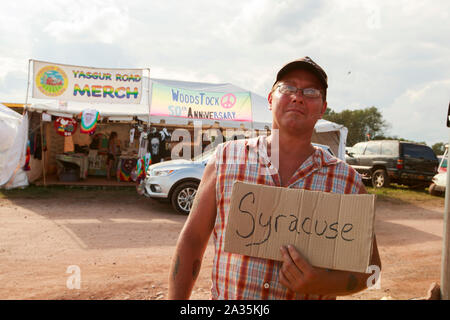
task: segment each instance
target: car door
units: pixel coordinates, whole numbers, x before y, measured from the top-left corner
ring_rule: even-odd
[[[399,147],[399,143],[398,141],[390,140],[386,140],[381,142],[381,148],[382,162],[384,162],[384,165],[390,177],[397,176],[398,169]]]
[[[359,166],[364,168],[369,171],[373,166],[374,161],[376,161],[380,158],[381,154],[381,142],[379,141],[371,141],[369,142],[368,142],[363,155],[360,157],[360,161]]]
[[[429,147],[416,144],[402,143],[402,151],[404,162],[404,170],[408,175],[409,179],[424,181],[431,181],[432,177],[436,174],[437,170],[438,162],[437,158],[434,153]]]

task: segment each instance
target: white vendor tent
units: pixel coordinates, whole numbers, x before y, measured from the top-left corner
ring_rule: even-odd
[[[145,93],[140,104],[109,104],[95,103],[89,104],[69,101],[62,105],[58,101],[53,100],[37,103],[32,103],[30,110],[40,112],[44,111],[55,116],[65,116],[76,115],[80,113],[85,109],[97,109],[102,117],[107,117],[111,120],[130,120],[135,117],[142,121],[147,122],[149,118],[149,100],[151,110],[151,99],[152,87],[154,83],[158,83],[167,86],[199,91],[210,92],[249,92],[249,91],[229,83],[224,83],[218,84],[159,79],[152,78],[148,84],[149,78],[144,77],[143,82],[143,90],[149,88],[149,92]],[[267,99],[255,93],[250,92],[252,107],[252,122],[228,121],[224,120],[220,121],[205,119],[201,119],[203,125],[213,125],[217,122],[221,128],[241,128],[261,130],[270,130],[272,123],[272,115],[268,107]],[[329,145],[335,154],[341,159],[345,159],[345,146],[347,135],[347,128],[341,125],[324,120],[318,120],[315,132],[313,136],[313,142]],[[187,125],[194,120],[180,117],[162,116],[150,116],[150,123],[157,124],[163,122],[167,125]]]
[[[26,173],[22,169],[25,163],[26,149],[27,144],[28,118],[21,115],[5,106],[0,103],[0,188],[12,188],[28,186],[28,181]]]
[[[312,141],[318,143],[328,145],[339,159],[345,160],[345,152],[346,142],[348,130],[345,126],[332,122],[323,119],[319,119],[315,126],[315,131],[312,137]]]

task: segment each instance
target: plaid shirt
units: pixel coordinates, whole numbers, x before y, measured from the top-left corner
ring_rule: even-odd
[[[214,157],[217,177],[216,189],[217,214],[213,233],[215,252],[212,274],[212,299],[335,299],[335,296],[321,296],[310,294],[298,294],[287,289],[279,281],[279,272],[283,262],[224,252],[225,236],[225,230],[230,204],[233,183],[238,180],[250,183],[281,187],[278,173],[271,171],[271,164],[267,155],[267,138],[262,136],[252,139],[227,142],[218,146]],[[366,193],[365,189],[358,173],[344,162],[331,156],[320,148],[315,148],[315,152],[297,169],[290,181],[289,188],[293,188],[338,193]]]

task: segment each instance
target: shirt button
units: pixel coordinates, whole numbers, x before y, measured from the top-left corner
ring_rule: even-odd
[[[263,285],[265,289],[269,289],[270,286],[269,283],[264,283],[264,285]]]

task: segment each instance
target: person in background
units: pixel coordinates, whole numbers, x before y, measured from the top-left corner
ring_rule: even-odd
[[[114,165],[116,162],[117,156],[120,155],[120,142],[118,139],[117,132],[113,131],[110,135],[108,143],[107,165],[107,179],[110,180],[111,176],[111,171],[114,167]]]

